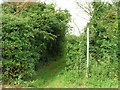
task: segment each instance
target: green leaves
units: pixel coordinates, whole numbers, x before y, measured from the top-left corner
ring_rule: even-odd
[[[117,45],[118,43],[118,26],[117,28],[118,22],[117,15],[116,11],[118,7],[113,5],[115,4],[113,2],[113,4],[98,2],[94,2],[93,5],[94,10],[93,13],[93,17],[91,19],[88,27],[90,28],[90,48],[91,54],[90,52],[91,58],[90,56],[91,63],[90,70],[90,74],[94,74],[90,76],[92,77],[90,78],[94,78],[95,73],[99,80],[104,81],[104,78],[110,78],[108,79],[118,78],[116,73],[118,70],[116,66],[116,63],[118,63],[117,53],[118,49]],[[115,73],[113,74],[112,72],[111,74],[113,66],[115,68],[113,72]],[[95,71],[96,69],[97,71],[97,72]]]
[[[86,62],[85,64],[86,60],[86,54],[85,56],[86,52],[86,36],[85,34],[81,34],[79,37],[72,35],[67,35],[66,40],[67,38],[67,50],[66,48],[67,52],[67,56],[66,67],[66,72],[67,70],[69,74],[70,72],[72,76],[73,74],[74,78],[72,78],[70,82],[73,81],[71,82],[77,81],[77,79],[83,76],[84,78],[85,73],[85,71],[84,73],[86,66],[85,68],[86,64],[85,66]]]
[[[3,14],[2,19],[3,17],[2,26],[2,30],[3,34],[2,41],[3,49],[2,47],[3,65],[3,74],[4,76],[3,81],[7,82],[11,79],[8,78],[16,79],[14,80],[20,79],[24,80],[29,77],[30,79],[35,72],[35,68],[39,63],[44,62],[47,58],[51,57],[53,58],[63,53],[64,46],[65,36],[67,29],[68,29],[67,24],[69,21],[70,16],[68,12],[64,13],[61,14],[56,12],[54,8],[55,8],[53,4],[48,5],[41,3],[34,3],[26,2],[25,5],[22,6],[23,3],[13,2],[15,3],[3,3]]]
[[[118,70],[118,65],[117,65],[119,60],[118,59],[118,26],[118,20],[116,11],[118,7],[116,5],[112,4],[105,3],[101,2],[92,2],[94,11],[92,12],[92,16],[86,28],[88,27],[90,30],[90,53],[89,72],[89,77],[87,82],[85,83],[94,87],[114,87],[113,82],[117,82],[118,74],[116,73],[120,70]],[[81,77],[86,78],[85,76],[86,70],[86,58],[87,60],[86,53],[86,30],[85,28],[85,32],[78,37],[70,35],[67,36],[67,52],[66,71],[72,76],[69,78],[69,82],[74,82],[81,78]],[[112,82],[108,83],[110,82],[108,81],[114,81]],[[117,83],[116,84],[115,86],[117,86]]]

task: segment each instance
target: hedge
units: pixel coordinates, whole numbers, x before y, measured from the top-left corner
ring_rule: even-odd
[[[67,31],[68,27],[67,23],[68,23],[70,19],[70,15],[67,10],[55,10],[55,6],[52,4],[48,5],[41,3],[32,3],[28,2],[26,3],[12,2],[2,3],[3,8],[2,9],[3,16],[2,17],[2,30],[3,34],[2,39],[3,46],[2,50],[3,64],[3,81],[7,82],[13,79],[18,79],[27,80],[35,74],[35,68],[41,61],[44,62],[48,61],[49,57],[53,57],[56,55],[62,55],[64,48],[63,50],[61,49],[65,47],[61,44],[64,40],[65,34]]]

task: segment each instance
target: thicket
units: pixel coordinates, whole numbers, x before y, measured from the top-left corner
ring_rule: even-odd
[[[90,48],[91,64],[90,73],[90,77],[93,78],[93,77],[100,82],[103,81],[105,82],[111,79],[112,80],[118,80],[118,19],[119,21],[117,13],[118,7],[118,3],[113,3],[113,4],[98,2],[100,3],[93,3],[94,13],[93,11],[93,16],[90,21],[89,26],[90,30]],[[112,81],[110,85],[111,87],[112,85]],[[94,75],[95,73],[95,77]]]
[[[2,64],[3,68],[2,70],[3,74],[3,83],[8,82],[12,80],[27,80],[31,78],[35,73],[36,66],[40,63],[43,62],[47,62],[49,58],[55,58],[55,56],[62,56],[64,49],[65,34],[67,31],[68,27],[67,23],[68,23],[70,19],[70,15],[67,10],[63,10],[59,9],[60,10],[55,10],[55,6],[52,4],[49,5],[41,3],[35,3],[25,2],[21,3],[17,2],[8,2],[2,4],[2,54],[3,60]]]
[[[66,36],[67,42],[67,48],[66,50],[67,54],[66,58],[67,58],[66,62],[66,66],[65,70],[69,73],[66,78],[67,78],[67,81],[70,82],[79,84],[84,83],[80,81],[83,79],[86,79],[83,77],[87,74],[85,73],[86,71],[86,66],[85,68],[86,64],[86,52],[87,54],[86,49],[86,34],[84,33],[82,34],[78,37],[74,35],[68,35]]]
[[[71,82],[78,81],[82,76],[82,78],[86,78],[85,76],[86,70],[86,58],[87,60],[86,54],[86,28],[90,28],[90,57],[89,74],[89,78],[87,78],[87,80],[86,85],[88,85],[91,87],[117,87],[118,83],[118,42],[118,17],[117,13],[118,7],[118,3],[108,4],[110,3],[98,2],[93,2],[92,5],[94,10],[93,10],[91,19],[90,20],[90,21],[85,29],[85,32],[81,35],[78,37],[68,37],[68,43],[69,41],[67,48],[68,48],[67,57],[68,57],[67,64],[67,71],[70,72],[70,75],[73,75],[74,79],[73,77],[72,80],[68,80]]]
[[[118,21],[119,19],[117,13],[118,7],[116,2],[112,4],[100,2],[92,2],[93,9],[92,16],[90,20],[84,31],[80,36],[68,35],[66,33],[68,30],[68,26],[67,24],[70,20],[70,15],[67,10],[55,10],[55,6],[51,4],[47,5],[42,3],[26,3],[4,3],[2,9],[2,41],[3,73],[3,81],[7,82],[11,80],[19,80],[17,79],[25,80],[29,79],[35,72],[35,68],[43,63],[53,59],[57,59],[58,56],[62,56],[66,54],[66,66],[65,71],[66,79],[70,82],[81,85],[81,84],[86,83],[86,87],[90,86],[91,87],[117,87],[118,81],[118,44]],[[86,36],[86,28],[90,28],[90,58],[89,73],[89,77],[87,78],[87,82],[85,82],[86,70],[86,45],[87,47],[86,41],[87,37]],[[67,43],[67,48],[66,46]]]

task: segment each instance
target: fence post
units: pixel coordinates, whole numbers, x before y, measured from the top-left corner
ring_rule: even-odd
[[[86,78],[88,78],[89,70],[89,28],[87,28],[87,61],[86,74]]]

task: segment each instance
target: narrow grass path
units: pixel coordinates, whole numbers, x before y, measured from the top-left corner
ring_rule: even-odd
[[[85,80],[78,79],[79,84],[77,85],[73,83],[69,83],[67,80],[70,78],[72,78],[69,73],[65,71],[65,69],[66,63],[64,59],[60,59],[62,60],[53,61],[49,62],[44,65],[39,65],[39,70],[35,72],[38,73],[33,77],[34,79],[33,81],[27,82],[25,83],[27,84],[22,83],[24,84],[20,83],[20,85],[11,85],[7,84],[2,87],[9,88],[87,88],[85,87],[92,88],[99,88],[97,87],[102,88],[100,87],[105,88],[110,87],[115,88],[119,87],[118,86],[117,82],[112,80],[109,80],[105,82],[101,82],[94,80],[90,79],[92,80],[89,80],[89,85],[87,85],[89,86],[85,85]],[[101,87],[100,86],[96,86],[100,83]],[[80,84],[81,82],[81,86]]]
[[[70,78],[66,76],[67,73],[65,71],[66,61],[63,59],[55,61],[53,61],[49,62],[44,65],[39,65],[39,70],[35,72],[38,73],[33,77],[34,79],[33,81],[28,83],[28,82],[25,84],[15,85],[11,85],[7,84],[2,87],[9,88],[84,88],[84,86],[80,86],[70,83],[68,83],[67,79]]]
[[[37,80],[33,83],[34,87],[39,88],[74,88],[78,86],[71,84],[70,84],[66,82],[65,77],[65,73],[64,75],[65,69],[65,64],[66,66],[65,60],[59,60],[55,61],[52,61],[48,63],[44,66],[41,67],[40,65],[40,69],[37,71],[37,75],[35,77]]]

